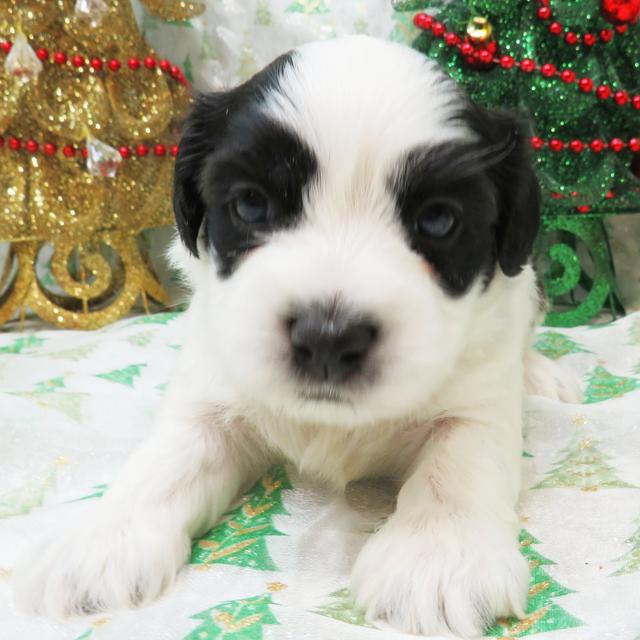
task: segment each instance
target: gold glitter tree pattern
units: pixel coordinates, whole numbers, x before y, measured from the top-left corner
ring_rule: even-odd
[[[0,324],[29,310],[49,322],[66,327],[95,328],[123,316],[139,300],[147,307],[149,297],[164,303],[168,300],[149,265],[145,251],[135,239],[143,229],[172,222],[170,191],[178,124],[189,104],[190,96],[180,69],[158,59],[139,33],[129,0],[50,2],[39,0],[6,0],[0,13],[0,42],[7,44],[0,48],[0,135],[8,142],[0,154],[0,242],[9,242],[8,258],[0,263]],[[142,0],[149,10],[183,19],[202,10],[203,4],[168,0]],[[39,258],[48,265],[44,275],[34,267]]]
[[[535,489],[550,488],[563,488],[574,487],[586,492],[593,492],[603,488],[634,488],[634,485],[622,481],[617,476],[614,468],[607,463],[610,457],[601,452],[597,445],[598,443],[590,438],[580,438],[572,445],[563,451],[566,455],[554,465],[553,469],[546,473],[546,478],[531,488]]]

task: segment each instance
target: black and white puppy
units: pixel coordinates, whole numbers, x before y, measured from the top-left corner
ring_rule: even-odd
[[[395,512],[362,548],[352,573],[352,591],[358,606],[405,632],[478,636],[495,616],[524,614],[529,568],[519,551],[516,506],[520,481],[521,429],[526,366],[541,391],[571,397],[546,366],[529,354],[538,303],[534,273],[528,263],[539,223],[539,190],[528,155],[526,135],[512,117],[475,108],[438,66],[410,48],[360,36],[299,47],[235,90],[200,96],[186,125],[175,172],[175,211],[180,239],[173,251],[193,287],[183,351],[154,435],[135,452],[117,481],[97,506],[92,519],[43,546],[36,564],[30,556],[14,573],[17,600],[23,607],[61,615],[147,603],[170,584],[188,557],[191,538],[213,526],[238,494],[276,460],[287,460],[341,489],[353,479],[375,475],[394,476],[402,482]]]

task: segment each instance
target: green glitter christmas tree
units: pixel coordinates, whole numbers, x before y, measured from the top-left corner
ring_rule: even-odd
[[[601,488],[633,488],[633,485],[626,483],[618,478],[614,468],[607,463],[609,457],[600,451],[593,440],[588,438],[582,438],[568,448],[563,451],[566,455],[556,463],[554,469],[548,472],[545,479],[533,487],[534,489],[549,488],[565,488],[572,487],[579,488],[583,491],[596,491]]]
[[[575,592],[558,583],[545,571],[543,566],[556,564],[538,553],[531,545],[540,543],[531,534],[523,530],[520,535],[520,541],[521,551],[529,563],[531,574],[527,608],[525,618],[521,620],[514,618],[497,620],[494,626],[487,631],[487,635],[505,639],[510,638],[518,638],[534,634],[577,627],[583,625],[581,621],[571,615],[556,603],[553,599]]]
[[[423,31],[415,43],[416,48],[440,62],[479,104],[496,108],[514,108],[531,115],[535,135],[544,142],[533,142],[545,193],[556,193],[563,197],[549,198],[548,207],[563,213],[575,211],[576,206],[591,206],[609,210],[640,209],[640,196],[636,191],[638,183],[631,165],[640,149],[640,141],[635,140],[640,126],[640,78],[636,66],[640,50],[640,25],[635,24],[640,8],[632,17],[605,10],[614,0],[477,0],[448,2],[443,0],[408,0],[393,3],[399,11],[418,10],[436,14],[433,20],[416,18]],[[591,145],[593,140],[602,140],[608,144],[598,151],[600,144]],[[623,140],[623,146],[611,142],[615,139]],[[551,140],[562,141],[562,149]],[[607,198],[612,190],[615,198]]]
[[[412,46],[437,61],[466,89],[474,101],[486,107],[513,110],[528,116],[532,122],[531,145],[543,191],[543,229],[538,240],[538,260],[546,290],[555,307],[546,319],[549,326],[574,326],[588,321],[606,304],[614,315],[622,309],[616,297],[615,277],[602,215],[640,211],[640,75],[636,69],[640,51],[640,24],[636,24],[640,7],[615,0],[394,0],[398,12],[411,13],[420,32]]]
[[[275,625],[279,623],[270,608],[272,602],[270,593],[258,596],[237,600],[227,601],[192,616],[192,619],[201,621],[200,625],[193,630],[184,640],[216,640],[224,638],[226,640],[263,640],[263,625]]]
[[[265,538],[269,536],[278,536],[285,535],[276,529],[273,521],[274,516],[288,514],[282,503],[282,491],[292,488],[283,468],[278,466],[270,470],[249,492],[243,499],[240,505],[229,513],[224,521],[212,529],[204,536],[194,541],[190,563],[205,567],[214,563],[229,564],[263,570],[276,570],[277,568],[268,552]]]

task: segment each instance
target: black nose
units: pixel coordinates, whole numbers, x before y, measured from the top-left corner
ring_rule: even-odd
[[[360,371],[378,332],[377,328],[373,323],[354,318],[335,308],[324,309],[320,307],[314,307],[297,314],[289,323],[291,344],[294,364],[301,373],[314,380],[328,382],[342,382]]]

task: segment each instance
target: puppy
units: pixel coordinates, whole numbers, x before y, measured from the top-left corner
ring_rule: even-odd
[[[524,369],[538,307],[534,274],[529,261],[540,218],[539,188],[527,152],[527,137],[516,119],[475,107],[436,64],[410,48],[361,36],[307,45],[281,57],[242,86],[226,92],[200,95],[186,124],[176,164],[174,205],[180,241],[173,250],[193,289],[183,350],[154,434],[133,455],[90,519],[67,535],[46,542],[35,564],[30,557],[14,571],[16,600],[23,608],[63,615],[148,603],[165,589],[188,558],[191,538],[211,528],[243,489],[276,461],[285,460],[341,489],[353,479],[376,475],[394,476],[402,482],[395,512],[365,544],[353,568],[351,589],[358,607],[408,633],[478,636],[496,616],[525,613],[529,569],[519,550],[515,506],[519,490]]]

